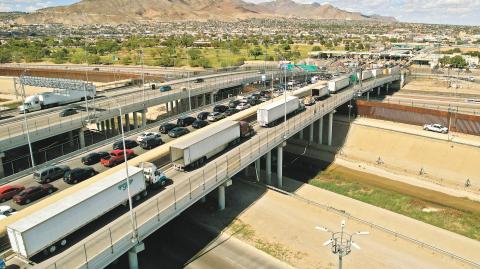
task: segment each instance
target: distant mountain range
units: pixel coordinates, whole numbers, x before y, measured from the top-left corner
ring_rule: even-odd
[[[58,23],[67,24],[118,24],[139,21],[147,21],[151,20],[160,21],[205,21],[210,20],[231,21],[255,18],[293,18],[316,19],[351,20],[397,21],[392,17],[385,17],[377,15],[369,16],[356,12],[350,12],[339,9],[329,4],[302,4],[289,0],[279,0],[257,4],[245,2],[241,0],[85,0],[68,6],[63,6],[41,9],[35,12],[18,17],[15,21],[22,24]]]

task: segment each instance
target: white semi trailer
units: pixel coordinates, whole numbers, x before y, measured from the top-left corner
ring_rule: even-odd
[[[279,100],[262,107],[257,110],[257,121],[260,126],[265,127],[269,127],[273,126],[279,122],[284,119],[286,111],[287,117],[293,114],[295,114],[305,109],[303,102],[300,101],[298,97],[294,96],[289,96],[284,100]]]
[[[196,168],[202,165],[210,158],[226,149],[228,147],[240,143],[244,139],[248,138],[254,135],[254,131],[252,127],[249,123],[241,121],[227,121],[213,127],[198,133],[188,140],[177,142],[170,146],[170,157],[175,169],[181,171],[192,168]]]
[[[25,217],[7,226],[7,233],[13,252],[22,257],[28,259],[40,252],[53,253],[60,248],[65,246],[73,233],[117,207],[126,204],[128,200],[126,169],[121,170],[103,178],[92,184],[53,203],[48,206]],[[146,195],[147,188],[163,185],[167,182],[166,176],[151,163],[142,163],[140,167],[129,166],[128,170],[130,182],[130,194],[136,199]]]
[[[362,81],[372,78],[373,76],[372,70],[363,70],[361,75],[361,79]],[[358,77],[360,78],[359,74]]]
[[[27,112],[37,111],[42,109],[59,106],[80,101],[84,100],[85,98],[90,99],[95,96],[95,91],[73,90],[68,90],[58,89],[51,92],[46,92],[26,97],[24,102],[19,108],[20,113]]]
[[[345,75],[340,77],[339,77],[329,81],[328,84],[328,86],[330,93],[335,93],[344,88],[350,85],[350,77],[349,75]]]

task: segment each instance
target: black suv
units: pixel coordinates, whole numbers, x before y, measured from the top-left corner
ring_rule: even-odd
[[[197,121],[193,122],[192,127],[196,129],[199,129],[204,127],[208,125],[209,124],[208,121],[204,120],[195,120]]]
[[[75,184],[79,182],[87,179],[99,173],[92,168],[90,167],[86,167],[84,168],[75,168],[65,173],[63,180],[68,184]]]
[[[131,149],[137,147],[138,145],[139,144],[135,141],[131,140],[125,140],[125,146],[127,149]],[[120,141],[116,141],[112,146],[113,150],[123,149],[123,142],[121,139]]]
[[[156,136],[151,136],[153,137],[147,137],[140,142],[140,147],[144,149],[151,149],[163,144],[164,143],[162,139],[160,137]]]
[[[184,116],[186,117],[182,117],[177,120],[177,125],[181,127],[185,127],[191,125],[196,119],[194,117],[188,116]]]
[[[235,108],[231,108],[227,109],[224,113],[226,116],[230,116],[234,114],[239,112],[239,110]]]
[[[213,109],[214,112],[224,113],[229,107],[224,105],[216,105]]]
[[[197,115],[197,119],[202,120],[206,120],[210,112],[204,111],[202,112],[201,112]]]
[[[176,125],[178,124],[170,123],[165,123],[167,124],[163,124],[159,127],[159,131],[163,134],[166,134],[171,130],[179,126]]]

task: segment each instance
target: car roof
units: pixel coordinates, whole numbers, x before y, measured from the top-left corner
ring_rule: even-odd
[[[118,150],[114,150],[111,152],[116,154],[125,151],[122,149],[116,149]],[[126,149],[126,151],[127,153],[133,150],[129,149]]]
[[[0,192],[4,192],[3,191],[11,189],[15,187],[16,186],[7,185],[2,186],[0,188]]]

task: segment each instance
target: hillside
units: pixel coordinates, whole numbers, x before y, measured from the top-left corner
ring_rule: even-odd
[[[328,4],[321,5],[317,3],[311,4],[302,4],[289,0],[279,0],[257,4],[247,3],[240,0],[138,0],[134,1],[128,0],[85,0],[68,6],[47,8],[19,17],[16,22],[23,24],[44,23],[83,24],[118,24],[139,21],[151,20],[160,21],[180,21],[184,20],[201,21],[211,20],[232,21],[253,18],[275,18],[290,17],[310,19],[364,20],[384,20],[384,17],[376,15],[371,17],[355,12],[344,11]]]

